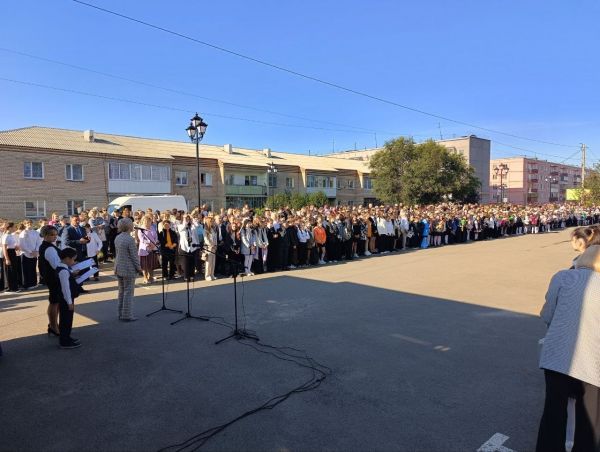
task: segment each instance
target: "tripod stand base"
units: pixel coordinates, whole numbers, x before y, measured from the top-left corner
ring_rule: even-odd
[[[157,313],[164,311],[167,311],[181,313],[184,311],[172,309],[165,307],[167,306],[162,306],[162,307],[146,315],[146,317],[149,317]]]
[[[237,329],[235,329],[230,335],[215,342],[215,346],[229,339],[235,338],[236,340],[245,339],[249,339],[257,341],[259,341],[259,339],[256,335],[249,333],[245,330]]]
[[[211,320],[207,317],[201,316],[195,316],[191,314],[188,312],[186,312],[184,316],[176,321],[170,323],[171,325],[175,325],[177,323],[186,319],[195,319],[204,321],[208,321]]]

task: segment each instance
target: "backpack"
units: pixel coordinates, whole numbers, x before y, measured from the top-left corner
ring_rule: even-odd
[[[81,292],[81,286],[77,283],[75,278],[66,267],[59,267],[57,270],[57,276],[61,271],[66,270],[64,271],[69,271],[69,281],[71,296],[73,300],[79,296]]]

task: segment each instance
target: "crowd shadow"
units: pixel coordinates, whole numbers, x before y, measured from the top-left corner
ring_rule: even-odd
[[[295,396],[273,411],[246,418],[209,442],[204,450],[475,450],[497,431],[511,436],[510,448],[532,450],[543,400],[543,378],[537,367],[537,341],[545,332],[541,321],[535,317],[451,300],[345,282],[314,281],[283,273],[267,278],[238,280],[239,325],[254,330],[265,344],[300,348],[334,372],[317,391]],[[3,342],[5,356],[0,361],[0,425],[6,426],[2,434],[2,448],[13,450],[154,450],[182,441],[199,432],[229,420],[310,378],[309,371],[241,346],[234,340],[216,346],[213,342],[227,335],[234,320],[233,284],[193,285],[191,293],[192,314],[214,317],[214,323],[188,319],[171,326],[182,314],[162,311],[150,317],[144,316],[161,306],[161,293],[148,293],[137,288],[133,312],[141,319],[133,323],[119,322],[114,299],[77,305],[74,334],[85,345],[75,350],[59,350],[56,341],[42,334]],[[170,287],[165,300],[168,307],[186,310],[186,289]],[[93,319],[98,324],[77,328],[77,315]],[[56,422],[68,417],[69,423]]]

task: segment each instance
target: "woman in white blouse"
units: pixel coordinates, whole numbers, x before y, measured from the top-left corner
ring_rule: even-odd
[[[18,255],[17,257],[18,243],[18,239],[14,234],[16,230],[14,222],[7,222],[5,228],[5,232],[2,238],[2,244],[4,259],[4,266],[8,289],[7,292],[17,292],[21,290],[18,285],[18,274],[21,270]]]

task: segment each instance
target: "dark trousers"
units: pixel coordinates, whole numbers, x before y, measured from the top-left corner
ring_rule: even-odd
[[[5,270],[8,289],[12,291],[16,291],[19,287],[19,273],[21,272],[20,263],[20,259],[18,258],[14,249],[7,249],[7,256],[5,256],[4,263]],[[11,266],[6,264],[7,259],[11,261]]]
[[[0,291],[3,291],[5,288],[5,281],[4,262],[4,258],[0,258]]]
[[[306,242],[302,243],[301,241],[298,245],[298,265],[306,265],[307,263],[307,246]]]
[[[279,249],[279,263],[282,270],[286,270],[289,265],[289,246],[280,246]]]
[[[575,428],[575,437],[572,452],[600,451],[600,388],[554,371],[544,370],[546,385],[546,393],[544,409],[539,429],[536,448],[536,452],[544,452],[565,451],[568,397],[572,397],[576,399]]]
[[[104,240],[106,241],[102,241],[102,246],[103,262],[106,262],[109,258],[109,253],[108,248],[109,250],[109,244],[108,240]]]
[[[175,263],[175,256],[174,252],[163,252],[161,255],[161,260],[162,274],[163,278],[174,278],[176,268]]]
[[[23,287],[28,288],[33,287],[37,285],[37,275],[36,270],[37,258],[29,258],[24,255],[21,256],[22,261],[23,283]]]
[[[74,311],[69,310],[69,305],[63,300],[61,300],[59,306],[59,319],[60,345],[68,345],[70,341],[73,319]]]

